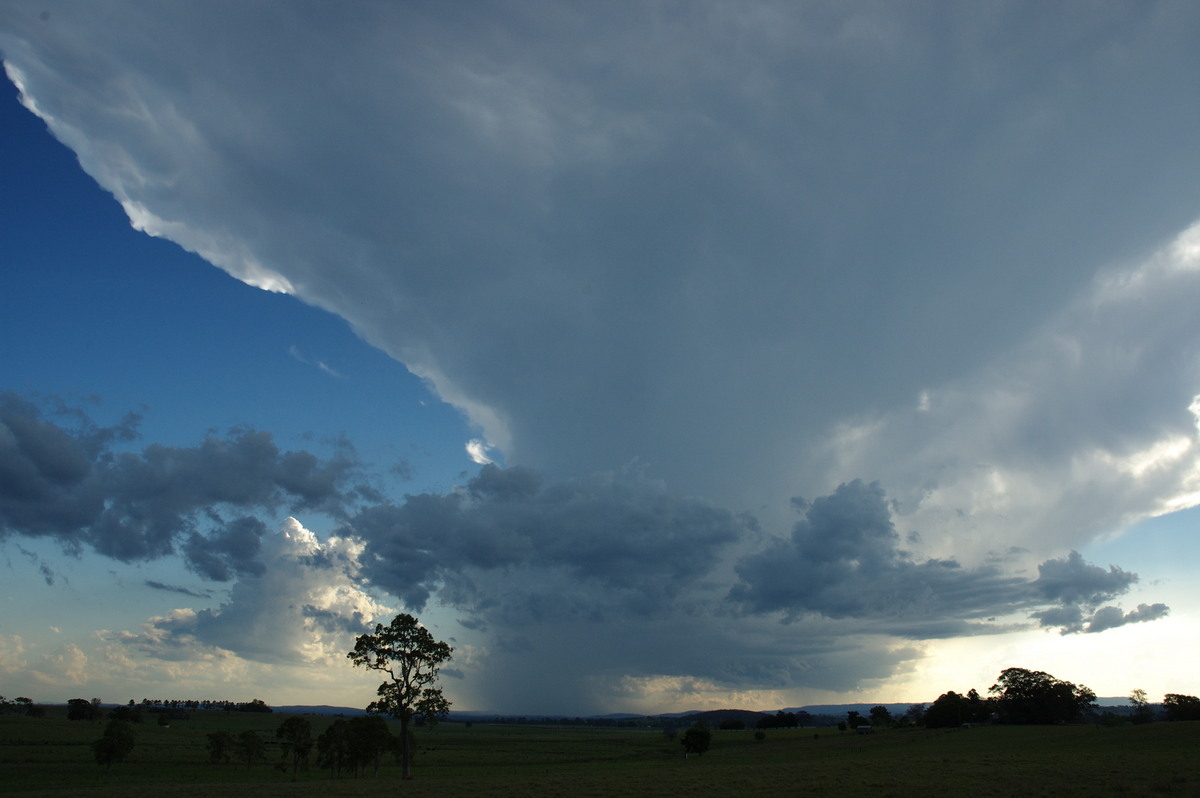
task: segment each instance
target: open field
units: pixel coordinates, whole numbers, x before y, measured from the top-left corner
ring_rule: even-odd
[[[292,796],[352,796],[384,789],[403,795],[578,796],[709,794],[925,796],[956,793],[982,796],[1200,795],[1200,723],[1157,723],[1141,726],[984,727],[948,730],[895,729],[862,736],[830,729],[769,730],[761,743],[748,731],[713,731],[712,749],[701,757],[683,758],[680,742],[666,740],[660,730],[444,723],[432,730],[418,729],[413,781],[404,783],[390,757],[377,777],[331,779],[329,773],[311,768],[295,781],[274,767],[279,750],[270,749],[268,761],[251,767],[208,764],[204,741],[208,731],[253,729],[270,742],[286,714],[199,712],[164,729],[152,719],[136,726],[137,744],[129,759],[107,773],[93,762],[90,742],[100,736],[104,724],[65,720],[65,710],[53,710],[43,719],[0,715],[0,793],[27,796],[233,796],[246,794]],[[309,715],[316,736],[334,719]]]

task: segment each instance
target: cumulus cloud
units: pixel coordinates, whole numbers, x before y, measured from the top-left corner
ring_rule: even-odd
[[[134,438],[136,420],[129,418],[115,427],[99,427],[77,412],[78,425],[70,429],[52,421],[35,403],[11,393],[0,394],[0,534],[53,538],[69,551],[91,550],[128,563],[181,552],[194,571],[210,579],[227,580],[236,573],[253,573],[262,569],[257,557],[264,524],[252,515],[238,515],[226,521],[222,512],[275,511],[280,507],[344,516],[360,497],[373,495],[359,480],[360,468],[352,448],[344,443],[325,461],[306,451],[280,451],[269,433],[239,428],[222,437],[211,435],[192,448],[151,444],[137,452],[114,445]]]
[[[493,462],[488,456],[488,453],[493,447],[485,441],[481,439],[475,438],[467,442],[465,448],[470,459],[475,463],[479,465],[487,465]]]
[[[1087,562],[1074,550],[1064,559],[1049,559],[1038,566],[1038,579],[1030,580],[1002,569],[998,563],[966,568],[953,559],[918,558],[903,548],[894,524],[892,508],[879,484],[854,481],[812,502],[796,501],[805,516],[796,523],[789,538],[775,538],[764,550],[742,558],[737,565],[738,580],[729,597],[752,613],[781,613],[788,622],[807,614],[833,618],[865,619],[894,634],[922,639],[983,632],[970,622],[1024,611],[1043,626],[1061,628],[1063,633],[1100,631],[1127,623],[1162,617],[1167,611],[1166,605],[1142,606],[1125,616],[1116,606],[1097,609],[1099,605],[1127,592],[1139,577],[1112,565],[1107,570]]]
[[[264,535],[262,556],[266,564],[260,571],[239,574],[226,600],[217,609],[181,609],[148,620],[139,631],[116,634],[112,639],[158,659],[181,660],[204,653],[232,655],[245,660],[267,663],[326,663],[344,656],[349,635],[362,632],[372,620],[383,617],[389,610],[362,589],[359,560],[363,543],[336,537],[323,541],[290,517],[278,532]]]
[[[483,606],[495,612],[497,600],[521,603],[528,612],[570,613],[571,595],[584,594],[585,613],[599,612],[602,603],[650,608],[668,601],[677,586],[702,577],[715,565],[724,548],[740,540],[751,521],[705,502],[678,497],[661,484],[631,473],[545,484],[538,473],[529,468],[486,465],[463,489],[444,494],[424,494],[407,497],[404,503],[375,505],[350,519],[345,531],[366,541],[364,570],[371,581],[401,597],[410,606],[421,607],[444,582],[449,585],[444,596],[463,609]],[[528,592],[516,587],[493,594],[479,585],[501,575],[506,582],[521,571],[532,571]]]

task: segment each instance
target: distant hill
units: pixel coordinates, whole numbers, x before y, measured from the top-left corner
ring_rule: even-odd
[[[277,712],[291,714],[309,714],[329,716],[343,716],[351,717],[367,714],[363,708],[353,708],[322,705],[315,706],[303,705],[291,705],[289,706],[277,706],[272,708]]]
[[[660,721],[673,720],[689,725],[701,719],[714,728],[729,720],[740,719],[746,727],[753,727],[762,717],[774,715],[778,711],[795,713],[803,711],[815,717],[844,719],[849,711],[856,711],[868,717],[872,708],[880,703],[869,703],[825,705],[810,705],[765,711],[730,709],[665,713],[646,716],[633,713],[613,713],[587,716],[586,719],[612,721],[649,717]],[[485,721],[490,719],[519,717],[531,720],[577,717],[568,713],[553,714],[539,713],[503,713],[480,711],[453,711],[448,714],[451,720]],[[365,714],[365,709],[322,705],[291,705],[272,707],[276,712],[351,717]],[[1099,697],[1096,702],[1101,708],[1126,707],[1130,704],[1128,697]],[[915,703],[931,704],[933,700],[925,702],[882,703],[895,718],[902,715]]]
[[[734,709],[723,709],[690,713],[678,717],[680,721],[691,724],[703,719],[710,727],[715,728],[728,721],[741,721],[746,728],[754,728],[761,719],[772,713]]]

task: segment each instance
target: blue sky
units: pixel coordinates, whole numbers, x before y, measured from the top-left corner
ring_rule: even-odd
[[[5,558],[3,692],[53,700],[174,693],[291,703],[365,704],[371,687],[343,662],[356,629],[407,608],[457,646],[446,689],[458,708],[575,713],[931,699],[948,689],[986,688],[1004,666],[1041,668],[1109,695],[1200,691],[1185,668],[1136,655],[1194,638],[1200,609],[1188,579],[1200,491],[1200,349],[1192,312],[1200,287],[1200,112],[1188,103],[1200,16],[1190,4],[728,4],[640,5],[620,20],[584,4],[362,4],[342,14],[307,5],[94,6],[28,0],[0,9],[3,218],[0,281],[0,544]]]

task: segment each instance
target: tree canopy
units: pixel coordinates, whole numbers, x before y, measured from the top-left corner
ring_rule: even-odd
[[[127,721],[113,718],[109,720],[101,737],[92,743],[92,749],[97,764],[103,765],[110,770],[113,763],[122,761],[133,749],[135,740],[131,724]]]
[[[431,724],[448,713],[449,705],[440,688],[434,686],[441,666],[450,659],[453,649],[446,643],[439,641],[410,614],[400,613],[387,627],[377,623],[374,633],[361,635],[356,640],[354,650],[347,654],[355,666],[362,666],[385,673],[389,677],[377,689],[378,699],[367,706],[368,712],[389,715],[401,722],[401,755],[404,779],[411,779],[409,733],[409,722],[417,715]]]
[[[313,745],[313,740],[311,734],[311,725],[307,719],[299,716],[293,716],[284,720],[282,724],[276,729],[276,737],[281,740],[284,760],[291,760],[293,779],[295,779],[297,771],[301,762],[306,762]]]
[[[1163,706],[1167,714],[1167,719],[1172,721],[1187,720],[1200,720],[1200,698],[1190,695],[1169,693],[1164,696]]]
[[[1094,706],[1096,698],[1094,692],[1084,686],[1061,680],[1041,671],[1031,671],[1021,668],[1009,668],[1002,671],[996,683],[988,690],[994,697],[994,704],[1002,722],[1017,724],[1045,724],[1068,723],[1082,720],[1084,713]]]
[[[712,734],[704,720],[699,720],[683,734],[681,741],[686,753],[701,755],[709,748]]]

